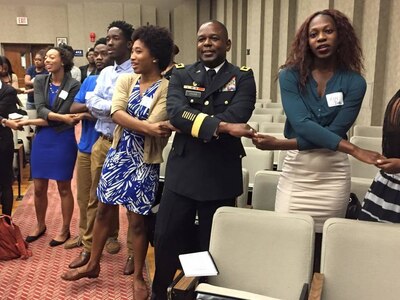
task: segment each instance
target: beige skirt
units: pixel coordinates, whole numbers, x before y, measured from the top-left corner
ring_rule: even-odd
[[[343,153],[324,149],[302,151],[294,150],[288,151],[283,166],[282,173],[279,180],[277,190],[275,208],[276,212],[283,212],[307,214],[313,217],[315,224],[315,232],[322,232],[323,224],[328,218],[335,217],[344,217],[349,199],[351,179],[350,167],[347,155]]]

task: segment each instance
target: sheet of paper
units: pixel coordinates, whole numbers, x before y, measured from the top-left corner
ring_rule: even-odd
[[[202,251],[204,252],[199,252],[179,255],[179,257],[184,273],[186,277],[207,276],[214,276],[218,274],[218,271],[212,258],[210,253],[207,251]]]
[[[22,119],[24,116],[18,113],[13,113],[9,114],[8,118],[11,120],[15,120]]]

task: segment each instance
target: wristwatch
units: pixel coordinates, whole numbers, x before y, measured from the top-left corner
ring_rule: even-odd
[[[6,123],[7,119],[6,118],[2,118],[4,119],[1,119],[1,125],[4,127],[6,127]]]

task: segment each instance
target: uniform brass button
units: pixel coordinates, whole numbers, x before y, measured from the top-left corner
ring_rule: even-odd
[[[207,105],[205,106],[209,105],[209,101],[207,100],[204,102],[204,105]]]
[[[242,158],[244,156],[240,155],[239,154],[239,158]]]
[[[226,105],[230,103],[226,100],[224,103],[225,103]]]
[[[190,99],[190,103],[194,103],[194,99]]]

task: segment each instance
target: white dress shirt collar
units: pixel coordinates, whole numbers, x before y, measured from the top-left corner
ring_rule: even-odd
[[[210,68],[204,65],[206,72],[210,69],[214,69],[216,72],[217,74],[218,72],[222,67],[225,63],[225,62],[224,60],[221,64],[214,68]]]

